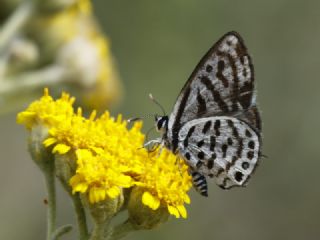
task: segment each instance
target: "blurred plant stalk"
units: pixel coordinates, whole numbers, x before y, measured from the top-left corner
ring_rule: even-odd
[[[40,95],[44,87],[49,87],[54,95],[62,90],[67,90],[77,97],[82,105],[88,110],[92,109],[103,110],[118,102],[121,97],[121,85],[111,52],[109,42],[99,28],[92,10],[92,3],[88,0],[3,0],[1,4],[0,17],[0,114],[15,111],[22,108],[25,104]]]

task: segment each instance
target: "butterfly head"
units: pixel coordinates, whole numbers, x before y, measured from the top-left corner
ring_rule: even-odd
[[[158,132],[166,132],[168,125],[168,120],[169,120],[168,116],[161,116],[155,115],[156,128]]]

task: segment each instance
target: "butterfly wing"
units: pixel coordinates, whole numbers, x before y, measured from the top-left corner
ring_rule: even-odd
[[[193,72],[180,93],[175,104],[169,119],[167,137],[172,144],[171,149],[175,152],[178,145],[178,134],[181,127],[187,122],[197,118],[204,117],[224,115],[228,115],[232,116],[247,109],[255,105],[254,101],[254,83],[253,66],[249,55],[242,39],[237,32],[229,32],[220,39],[207,53],[202,59]]]
[[[247,181],[255,169],[259,160],[261,144],[260,134],[245,122],[236,118],[223,116],[213,117],[196,119],[188,122],[182,127],[179,133],[179,141],[178,152],[192,169],[205,176],[215,177],[217,184],[221,187],[225,189],[235,186],[243,186]]]

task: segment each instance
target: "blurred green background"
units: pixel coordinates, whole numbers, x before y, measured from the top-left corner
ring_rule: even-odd
[[[192,189],[191,194],[192,202],[188,209],[188,220],[172,220],[155,230],[135,233],[126,238],[134,240],[151,239],[217,239],[258,240],[281,239],[318,239],[320,235],[320,190],[317,179],[320,167],[319,123],[320,83],[319,75],[320,63],[320,1],[278,0],[261,1],[253,0],[182,0],[160,1],[140,0],[122,1],[101,1],[95,0],[94,4],[96,15],[112,42],[112,50],[116,58],[125,89],[124,100],[119,108],[113,110],[113,114],[122,113],[127,117],[145,116],[145,130],[153,126],[152,114],[159,112],[158,108],[148,100],[148,93],[152,92],[169,113],[179,91],[197,63],[210,46],[225,33],[231,30],[237,30],[244,38],[254,62],[259,105],[262,112],[264,145],[263,152],[269,158],[264,158],[247,188],[222,191],[211,180],[208,198],[202,198]],[[46,211],[43,201],[46,195],[41,174],[31,160],[26,149],[26,131],[15,123],[15,114],[0,117],[1,132],[0,137],[1,167],[0,172],[0,239],[45,239]],[[74,222],[72,207],[65,193],[59,188],[59,224]],[[62,239],[76,239],[75,235],[67,235]]]

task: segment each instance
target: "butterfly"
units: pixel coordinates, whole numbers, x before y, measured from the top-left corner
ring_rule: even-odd
[[[212,46],[201,60],[182,89],[174,105],[172,113],[168,116],[156,116],[156,129],[162,133],[160,141],[162,145],[184,159],[190,170],[194,187],[202,196],[208,196],[207,177],[214,178],[218,186],[224,189],[228,189],[237,186],[245,186],[258,164],[261,154],[261,118],[256,103],[256,94],[254,88],[254,71],[252,61],[243,40],[238,33],[233,31],[226,34]]]

